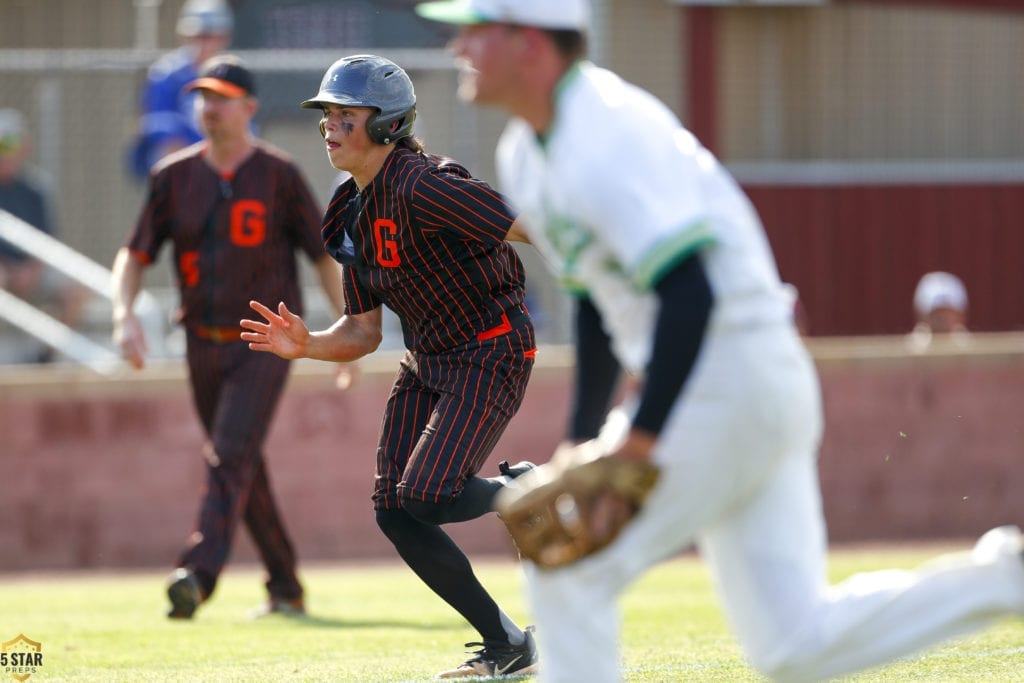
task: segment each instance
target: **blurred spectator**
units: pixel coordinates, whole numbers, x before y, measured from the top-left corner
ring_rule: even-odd
[[[24,165],[31,152],[23,113],[13,109],[0,109],[0,208],[52,236],[56,235],[48,188]],[[78,327],[81,321],[83,309],[90,295],[89,291],[53,270],[12,244],[0,239],[0,286],[20,298],[43,309],[55,303],[59,308],[54,314],[69,327]],[[28,361],[47,361],[53,354],[47,349],[43,351],[32,351]]]
[[[225,0],[187,0],[180,13],[176,27],[177,34],[182,44],[175,50],[161,57],[150,67],[141,97],[138,133],[131,150],[129,162],[132,175],[139,179],[145,179],[154,163],[167,154],[199,141],[202,137],[195,104],[196,92],[185,90],[184,86],[198,77],[199,66],[209,58],[223,51],[230,42],[234,21],[233,12]]]
[[[966,287],[958,277],[948,272],[936,271],[925,274],[920,280],[914,293],[914,305],[917,323],[909,336],[909,345],[914,352],[922,352],[930,346],[934,339],[939,337],[959,345],[966,345],[969,338],[967,323],[968,298]]]

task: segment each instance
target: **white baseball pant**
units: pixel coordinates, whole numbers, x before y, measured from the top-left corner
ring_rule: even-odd
[[[659,440],[654,457],[664,472],[643,510],[612,545],[590,558],[556,571],[527,567],[527,593],[536,621],[540,652],[540,680],[546,683],[610,683],[620,680],[618,595],[652,565],[695,544],[711,572],[726,614],[751,664],[776,681],[816,681],[870,667],[986,625],[1004,615],[1024,613],[1024,573],[1019,532],[1014,528],[993,529],[971,552],[913,572],[889,570],[860,574],[830,588],[826,575],[827,543],[815,461],[822,428],[820,392],[813,363],[794,331],[780,325],[755,332],[723,332],[707,337],[699,361]]]

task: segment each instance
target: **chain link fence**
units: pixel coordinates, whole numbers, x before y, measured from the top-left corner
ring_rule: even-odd
[[[687,122],[695,96],[714,98],[716,150],[744,184],[769,186],[866,183],[1014,183],[1024,178],[1024,101],[1016,84],[1016,66],[1024,62],[1024,11],[948,3],[829,2],[794,6],[714,2],[710,92],[693,87],[692,15],[689,0],[595,0],[590,56],[658,95]],[[34,163],[52,186],[59,237],[96,262],[110,264],[143,202],[144,187],[127,172],[126,156],[136,128],[138,94],[148,66],[174,43],[173,24],[183,0],[5,0],[0,37],[0,106],[21,108],[29,121]],[[462,105],[455,96],[456,76],[442,30],[416,23],[411,0],[247,0],[237,3],[235,51],[251,65],[260,83],[259,134],[293,155],[324,204],[336,180],[316,131],[317,113],[299,109],[298,103],[316,91],[325,68],[342,55],[371,51],[389,57],[410,71],[420,100],[417,130],[429,149],[456,157],[480,177],[494,182],[493,151],[505,119],[499,112]],[[542,342],[569,340],[568,305],[531,249],[521,247]],[[169,307],[174,299],[170,267],[157,265],[146,281]],[[314,325],[327,319],[326,306],[313,302]],[[315,282],[307,268],[304,282]]]
[[[51,190],[57,234],[68,245],[97,262],[109,265],[134,222],[145,197],[145,183],[130,174],[127,159],[137,126],[137,98],[148,67],[161,51],[98,50],[0,50],[0,106],[20,109],[28,119],[33,168]],[[361,52],[378,53],[407,68],[417,89],[418,115],[415,133],[424,139],[428,150],[451,155],[464,163],[478,176],[494,183],[493,148],[505,120],[500,114],[461,104],[456,96],[456,76],[451,55],[439,48],[396,49],[356,48],[349,50],[235,50],[256,74],[260,95],[260,109],[256,117],[257,135],[292,154],[324,207],[338,180],[338,174],[329,164],[317,129],[319,114],[299,108],[298,103],[316,93],[324,70],[340,56]],[[544,326],[541,336],[545,342],[563,342],[568,338],[567,301],[557,291],[532,249],[519,247],[530,276],[532,304]],[[164,262],[148,270],[146,282],[170,313],[176,301],[171,268]],[[331,323],[329,308],[318,289],[312,268],[303,267],[312,326]],[[109,306],[98,300],[90,306],[92,327],[107,325]],[[390,320],[386,344],[402,344],[396,320]],[[180,343],[169,348],[180,352]]]

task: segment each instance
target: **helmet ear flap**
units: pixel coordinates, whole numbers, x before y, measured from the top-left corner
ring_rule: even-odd
[[[381,115],[380,111],[376,111],[367,118],[366,127],[367,132],[372,142],[383,145],[388,143],[388,132],[385,127],[381,125]]]
[[[385,145],[412,134],[413,125],[416,117],[415,105],[408,110],[387,115],[377,112],[370,116],[367,121],[367,129],[370,139],[375,143]]]

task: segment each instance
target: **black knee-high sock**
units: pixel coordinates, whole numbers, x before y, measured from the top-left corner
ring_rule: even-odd
[[[466,482],[458,497],[446,505],[443,523],[466,521],[477,518],[493,510],[494,499],[499,491],[504,487],[503,480],[498,478],[489,478],[471,477]]]
[[[376,519],[379,527],[392,542],[401,557],[422,581],[469,622],[485,640],[506,641],[509,637],[502,622],[500,609],[475,576],[467,557],[440,527],[419,522],[403,509],[377,510]]]

